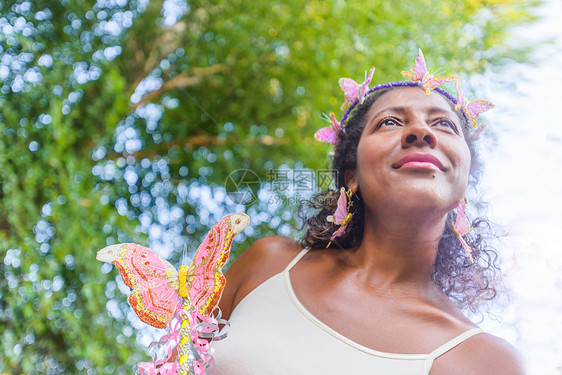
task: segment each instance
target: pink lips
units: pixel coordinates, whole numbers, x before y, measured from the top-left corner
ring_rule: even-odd
[[[429,169],[433,170],[438,169],[442,171],[445,169],[441,162],[435,157],[430,154],[426,153],[411,153],[400,159],[398,163],[392,166],[396,169],[404,168],[423,169]]]

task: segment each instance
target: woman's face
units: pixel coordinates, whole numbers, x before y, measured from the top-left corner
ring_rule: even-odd
[[[419,87],[395,89],[384,94],[373,103],[366,116],[366,124],[359,142],[357,154],[357,170],[351,173],[351,177],[348,181],[348,187],[360,190],[367,210],[377,210],[381,204],[387,207],[429,208],[444,212],[452,208],[464,195],[467,186],[470,167],[470,152],[464,138],[462,129],[463,123],[453,110],[451,103],[441,95],[432,91],[429,96]]]

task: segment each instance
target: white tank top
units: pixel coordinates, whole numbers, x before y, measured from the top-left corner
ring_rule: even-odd
[[[289,271],[309,250],[305,249],[280,273],[275,275],[260,285],[243,298],[233,311],[229,320],[231,324],[231,331],[226,339],[214,343],[216,367],[216,375],[278,375],[321,374],[326,375],[359,374],[410,375],[428,375],[435,359],[470,337],[481,332],[480,328],[471,329],[442,345],[428,354],[403,354],[382,352],[365,347],[345,337],[324,324],[309,312],[298,300],[292,288]]]

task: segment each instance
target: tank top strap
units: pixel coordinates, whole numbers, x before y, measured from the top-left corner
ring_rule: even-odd
[[[305,247],[304,249],[300,251],[298,255],[294,258],[292,260],[286,267],[282,272],[282,273],[286,273],[289,272],[292,268],[298,261],[304,257],[309,250],[309,247]]]
[[[473,328],[463,333],[442,345],[429,354],[429,357],[433,360],[447,352],[463,342],[469,338],[477,334],[484,332],[481,328]]]

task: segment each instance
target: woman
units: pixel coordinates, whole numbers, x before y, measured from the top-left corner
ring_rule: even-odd
[[[460,109],[454,110],[458,101],[443,91],[430,86],[432,77],[420,70],[426,66],[420,51],[415,67],[409,73],[415,82],[398,82],[382,85],[368,91],[368,82],[353,87],[357,95],[345,95],[352,105],[340,123],[333,120],[333,131],[336,136],[334,160],[338,189],[344,187],[352,200],[348,206],[353,216],[342,236],[334,237],[332,233],[342,226],[325,221],[336,209],[334,193],[328,192],[316,200],[324,205],[318,215],[308,220],[308,231],[301,243],[281,237],[269,237],[258,240],[231,266],[226,275],[228,282],[220,303],[221,310],[232,326],[229,338],[215,344],[218,374],[466,374],[524,374],[523,366],[516,351],[506,341],[483,332],[458,309],[475,304],[477,300],[490,299],[495,293],[488,280],[490,254],[496,255],[472,241],[474,264],[463,251],[462,244],[453,244],[452,211],[464,197],[470,175],[475,173],[475,160],[469,130],[472,105],[459,93]]]

